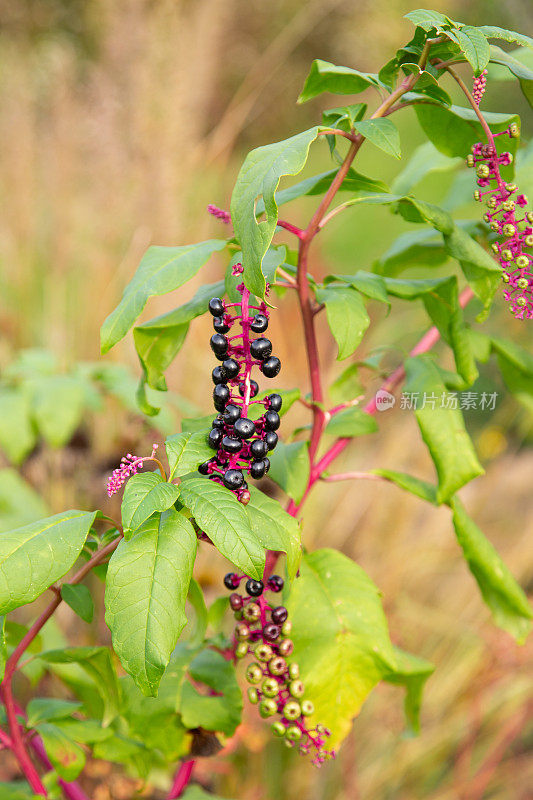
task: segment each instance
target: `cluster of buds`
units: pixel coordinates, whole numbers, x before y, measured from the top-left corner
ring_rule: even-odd
[[[207,442],[217,452],[213,457],[199,466],[199,472],[231,490],[244,505],[250,498],[244,472],[257,480],[267,473],[271,463],[266,455],[274,449],[278,441],[277,430],[280,424],[281,395],[273,393],[262,399],[254,399],[260,390],[257,382],[251,378],[252,369],[257,366],[266,378],[274,378],[281,369],[280,359],[272,355],[272,343],[262,335],[268,328],[268,309],[265,303],[255,306],[249,305],[250,293],[243,283],[237,287],[242,299],[240,303],[226,303],[219,298],[212,298],[209,303],[209,310],[213,317],[214,333],[210,341],[211,349],[221,364],[213,369],[212,378],[214,384],[213,397],[215,409],[219,412],[213,421]],[[265,410],[257,420],[249,419],[250,409],[255,405],[261,405]],[[226,336],[235,324],[241,329],[232,336]]]
[[[480,75],[481,76],[476,77],[473,84],[473,88],[472,95],[475,102],[477,106],[479,106],[485,92],[487,83],[487,69],[484,69]]]
[[[288,661],[295,647],[289,636],[292,629],[285,606],[269,606],[263,595],[264,587],[263,582],[229,572],[224,579],[225,587],[232,591],[229,600],[237,622],[234,634],[234,654],[237,660],[252,654],[255,660],[247,665],[246,678],[251,685],[248,691],[248,700],[257,707],[262,718],[278,717],[272,724],[272,732],[283,739],[288,747],[297,747],[302,755],[312,754],[312,764],[319,766],[327,760],[335,756],[335,751],[324,749],[331,732],[322,725],[308,726],[308,717],[314,713],[313,702],[304,698],[305,689],[299,675],[299,666],[294,660]],[[272,575],[267,582],[267,588],[276,594],[283,589],[284,582],[280,576]],[[244,580],[246,595],[242,595],[235,591]]]
[[[510,304],[510,309],[516,318],[523,319],[533,318],[533,288],[532,255],[523,250],[533,247],[533,213],[524,211],[528,203],[527,197],[519,193],[516,184],[503,182],[499,167],[509,165],[512,161],[512,154],[508,152],[498,154],[493,143],[486,144],[476,143],[466,161],[468,167],[475,167],[479,189],[474,192],[475,200],[486,203],[487,209],[484,219],[493,233],[502,238],[492,244],[492,248],[503,269],[502,278],[505,284],[504,297]],[[517,124],[512,124],[508,129],[493,136],[506,135],[513,138],[520,136]]]
[[[135,474],[143,467],[146,461],[156,461],[156,453],[158,448],[158,444],[153,444],[152,455],[141,457],[129,453],[121,458],[120,466],[115,469],[107,481],[107,493],[109,497],[116,493],[131,476]]]

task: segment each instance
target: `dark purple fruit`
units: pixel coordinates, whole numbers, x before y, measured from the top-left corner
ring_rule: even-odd
[[[226,323],[223,317],[215,317],[213,320],[213,327],[216,332],[221,334],[225,334],[230,330],[231,326],[230,324]]]
[[[279,412],[282,406],[282,398],[278,393],[273,393],[268,396],[269,405],[268,406],[271,411]]]
[[[284,581],[282,577],[278,575],[272,575],[268,580],[268,586],[270,590],[277,593],[283,590],[284,585]]]
[[[253,319],[250,326],[252,330],[256,333],[262,333],[267,330],[268,326],[268,319],[266,315],[261,313],[257,313]]]
[[[226,337],[221,334],[216,333],[211,336],[210,343],[211,348],[216,357],[222,361],[228,350],[229,343]]]
[[[250,397],[253,398],[258,394],[259,390],[259,386],[255,380],[250,380]],[[240,382],[238,386],[239,391],[240,395],[244,397],[245,393],[245,382]]]
[[[225,308],[224,310],[224,305],[221,299],[217,297],[213,297],[209,302],[208,308],[210,313],[215,317],[218,317],[224,314]]]
[[[244,439],[248,439],[254,434],[255,430],[255,426],[254,422],[246,418],[240,418],[234,423],[234,428],[235,432],[239,438]]]
[[[228,379],[232,379],[236,377],[239,373],[240,367],[237,361],[232,358],[225,359],[222,364],[222,367],[227,376]]]
[[[278,412],[268,410],[263,416],[265,429],[268,431],[274,431],[278,429],[280,425],[280,418]]]
[[[225,472],[223,479],[224,484],[228,489],[232,490],[236,490],[242,487],[244,482],[244,477],[242,471],[235,469],[230,469]]]
[[[222,440],[222,448],[227,452],[232,454],[236,454],[241,450],[242,446],[242,440],[228,436],[224,436]]]
[[[228,424],[233,424],[240,418],[241,414],[241,409],[237,406],[233,404],[228,404],[225,409],[224,414],[224,421]]]
[[[248,594],[253,597],[257,597],[261,595],[263,591],[264,587],[263,582],[251,578],[246,581],[246,590]]]
[[[250,468],[250,473],[251,477],[257,480],[262,478],[265,474],[266,470],[266,465],[264,460],[260,460],[258,461],[252,461]]]
[[[288,612],[286,608],[282,606],[280,606],[273,609],[271,613],[271,617],[273,622],[277,625],[281,625],[287,620],[288,616]]]
[[[281,369],[281,363],[280,359],[274,356],[271,356],[265,360],[260,367],[261,370],[266,377],[271,378],[276,377],[279,373]]]
[[[218,366],[213,369],[212,374],[212,380],[215,385],[219,385],[225,383],[227,379],[227,375],[223,370],[221,366]]]
[[[237,573],[227,573],[224,578],[224,584],[226,588],[230,590],[235,589],[239,586],[239,579]]]
[[[272,344],[270,340],[264,337],[260,337],[252,342],[250,346],[250,352],[253,358],[262,361],[266,360],[271,355],[272,351]]]
[[[211,448],[217,450],[223,437],[222,431],[218,429],[212,429],[209,434],[208,439],[208,443]]]
[[[260,439],[257,439],[252,442],[250,446],[250,451],[253,458],[258,460],[264,458],[268,452],[268,448],[266,442]]]
[[[273,431],[268,431],[265,433],[264,440],[269,451],[273,450],[276,446],[278,441],[278,435]]]

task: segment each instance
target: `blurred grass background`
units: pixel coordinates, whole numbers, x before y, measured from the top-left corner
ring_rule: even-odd
[[[419,5],[407,0],[270,0],[0,0],[0,292],[0,363],[5,366],[22,347],[45,347],[53,350],[65,368],[80,360],[99,359],[98,332],[149,244],[182,244],[226,233],[204,210],[209,201],[226,208],[240,163],[250,147],[283,138],[316,123],[322,109],[339,103],[328,95],[302,107],[294,103],[313,57],[374,71],[411,37],[412,25],[401,16]],[[524,799],[533,797],[532,729],[525,716],[532,691],[533,643],[520,647],[493,626],[455,543],[448,512],[427,507],[391,486],[357,483],[319,486],[307,508],[304,533],[306,547],[336,546],[358,561],[381,588],[394,642],[437,664],[424,696],[422,735],[414,740],[403,736],[401,691],[382,685],[371,695],[336,761],[318,773],[274,741],[253,710],[224,756],[199,763],[197,776],[225,796],[249,800],[287,800],[296,796],[311,800]],[[462,492],[467,507],[527,590],[533,588],[531,417],[511,399],[488,367],[481,377],[501,395],[492,415],[467,413],[467,422],[488,472]],[[155,435],[138,416],[110,404],[105,415],[87,417],[82,438],[58,453],[40,447],[21,470],[52,508],[103,505],[105,474],[126,450],[143,451]],[[407,225],[382,208],[340,214],[315,244],[313,268],[317,275],[367,268]],[[389,467],[432,479],[432,469],[411,416],[397,410],[382,423],[379,436],[352,447],[343,462],[354,469]],[[209,320],[198,320],[168,377],[169,386],[207,414],[210,410]],[[430,5],[466,23],[499,25],[533,34],[533,9],[528,0],[472,0],[467,4],[451,0]],[[371,307],[377,326],[361,347],[362,357],[379,344],[391,346],[391,364],[412,345],[425,322],[423,314],[398,306],[389,317]],[[289,296],[272,322],[272,335],[285,366],[282,387],[298,383],[307,390],[303,353],[293,344],[298,323],[295,301]],[[521,113],[525,132],[532,133],[530,112],[516,86],[503,83],[489,88],[484,108]],[[369,146],[362,149],[356,168],[389,183],[402,165]],[[129,798],[133,788],[95,765],[94,800]],[[526,325],[512,320],[499,298],[487,326],[528,346]],[[222,558],[203,552],[198,573],[209,598],[219,593]],[[405,159],[423,139],[410,110],[397,117]],[[436,174],[416,189],[419,196],[438,202],[447,192],[452,176]],[[191,296],[193,288],[152,302],[146,316],[152,316]],[[69,609],[57,618],[65,632],[89,642],[87,631],[79,631]],[[314,149],[307,174],[330,167],[324,143]],[[137,367],[130,338],[108,357]],[[292,221],[305,223],[316,201],[304,198],[291,213]],[[322,326],[323,361],[333,363],[336,349]],[[195,282],[212,281],[222,266],[214,261]],[[307,421],[306,412],[293,409],[284,426]],[[100,620],[98,636],[107,635]]]

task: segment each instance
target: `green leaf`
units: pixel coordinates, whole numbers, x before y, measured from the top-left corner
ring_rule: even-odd
[[[379,87],[381,83],[375,74],[363,73],[349,67],[337,66],[329,62],[317,58],[313,63],[309,74],[297,102],[301,104],[325,92],[337,94],[357,94],[370,86]]]
[[[81,619],[88,623],[92,622],[94,614],[94,604],[89,590],[84,584],[70,584],[66,583],[61,586],[61,594],[62,598],[74,611]]]
[[[424,9],[417,9],[405,14],[404,17],[410,20],[415,25],[424,29],[426,32],[434,28],[438,31],[441,29],[447,28],[455,24],[450,18],[440,12]]]
[[[342,280],[351,285],[361,293],[372,299],[388,304],[388,298],[385,284],[381,276],[360,269],[355,275],[350,275],[334,276],[335,280]]]
[[[500,39],[512,43],[516,43],[522,46],[529,47],[533,47],[533,39],[523,34],[512,31],[495,26],[479,26],[478,29],[487,39]]]
[[[54,668],[63,665],[77,665],[92,679],[104,704],[104,712],[102,723],[106,727],[118,713],[119,707],[119,687],[116,672],[111,657],[110,650],[106,647],[89,646],[85,647],[72,647],[45,651],[38,654],[40,659]]]
[[[497,625],[508,632],[520,643],[524,642],[531,628],[532,611],[524,593],[492,545],[473,521],[467,514],[459,499],[455,498],[451,503],[453,514],[453,522],[457,538],[470,569],[475,578],[485,602],[490,609]]]
[[[515,76],[519,81],[521,90],[531,106],[533,106],[533,70],[530,68],[533,64],[533,51],[518,51],[521,55],[516,58],[517,50],[509,53],[496,46],[492,45],[490,48],[491,53],[490,62],[507,68],[510,74],[505,73],[503,69],[491,68],[489,74],[489,79],[494,80],[512,80]],[[524,55],[526,55],[528,64],[524,64]]]
[[[42,722],[69,717],[74,713],[82,708],[83,703],[51,698],[34,698],[28,702],[26,726],[29,729],[33,728],[38,724]]]
[[[174,247],[151,246],[146,252],[133,278],[126,288],[120,303],[103,323],[101,331],[101,353],[106,353],[119,341],[123,338],[141,313],[150,297],[163,295],[180,287],[193,277],[213,253],[221,250],[227,245],[224,240],[209,240],[198,244]]]
[[[11,462],[15,464],[20,464],[36,445],[36,434],[32,422],[30,412],[30,400],[29,393],[23,388],[3,388],[0,392],[0,447]]]
[[[450,256],[458,261],[467,280],[473,290],[483,303],[485,310],[489,308],[493,297],[501,281],[501,269],[499,265],[468,233],[456,226],[451,233],[443,235],[446,250]]]
[[[10,783],[0,782],[0,795],[3,800],[41,800],[42,795],[34,795],[29,786],[22,783]],[[197,798],[190,798],[187,800],[203,800],[203,798],[199,797]]]
[[[279,502],[267,496],[254,486],[249,488],[251,498],[246,508],[250,526],[265,549],[284,551],[287,557],[287,571],[291,581],[297,573],[301,555],[301,534],[299,525],[296,519],[283,510]]]
[[[298,174],[305,165],[311,143],[317,138],[319,129],[315,127],[279,142],[257,148],[248,154],[237,178],[231,200],[231,215],[236,236],[241,246],[243,255],[244,279],[246,286],[258,297],[263,298],[265,290],[265,279],[261,269],[262,261],[269,247],[276,228],[278,215],[275,194],[281,176]],[[257,199],[263,197],[266,219],[259,223],[256,218],[255,207]]]
[[[405,366],[407,378],[405,393],[416,395],[429,401],[415,411],[416,418],[423,438],[428,448],[438,474],[439,484],[437,492],[438,503],[448,502],[454,493],[471,480],[484,472],[477,458],[471,441],[465,428],[463,417],[459,409],[439,407],[438,402],[445,391],[445,386],[434,363],[428,357],[419,356],[406,359]]]
[[[464,25],[460,30],[447,31],[447,36],[457,43],[465,57],[472,67],[475,75],[479,76],[486,67],[489,61],[490,51],[488,41],[481,28]]]
[[[137,353],[146,375],[148,384],[153,388],[159,390],[166,389],[164,373],[181,348],[185,340],[190,322],[207,311],[207,306],[210,299],[215,296],[221,296],[224,292],[224,281],[219,282],[201,287],[189,302],[172,311],[154,318],[137,326],[133,330],[134,341]]]
[[[527,351],[519,347],[516,343],[499,338],[491,338],[492,351],[496,353],[499,367],[505,384],[511,393],[527,408],[533,412],[533,356]]]
[[[409,231],[400,235],[380,258],[377,267],[380,274],[395,275],[407,268],[419,265],[430,267],[436,266],[446,261],[447,257],[442,239],[436,235],[435,231],[426,229]]]
[[[336,437],[345,438],[355,437],[376,432],[378,428],[375,418],[356,406],[351,406],[337,413],[331,418],[326,427],[325,432]]]
[[[173,510],[151,516],[129,541],[122,541],[110,560],[107,574],[105,598],[106,622],[112,633],[113,646],[124,668],[133,678],[144,694],[156,695],[159,683],[186,621],[184,610],[197,548],[197,539],[191,523],[182,515]]]
[[[46,442],[53,447],[62,447],[69,441],[82,420],[85,403],[85,392],[83,384],[80,380],[69,376],[61,375],[38,378],[32,383],[32,414],[39,430]]]
[[[363,118],[367,109],[367,103],[357,103],[331,109],[327,110],[322,113],[322,119],[324,126],[335,128],[349,132],[353,128],[355,121]]]
[[[458,158],[454,159],[440,153],[429,140],[415,149],[405,167],[395,178],[391,187],[391,192],[395,194],[405,195],[410,192],[413,187],[430,174],[434,172],[447,172],[455,168],[462,160]]]
[[[355,129],[376,146],[388,154],[392,155],[397,158],[401,158],[401,151],[399,131],[394,123],[390,119],[378,118],[364,121],[358,121],[355,125]]]
[[[329,394],[332,401],[339,404],[356,398],[364,395],[365,391],[359,377],[359,364],[350,364],[330,385],[329,390]]]
[[[137,530],[154,512],[163,512],[173,506],[177,499],[179,494],[177,487],[171,483],[167,483],[158,472],[147,472],[134,475],[127,482],[121,506],[122,522],[125,534]]]
[[[310,471],[310,466],[307,442],[294,442],[290,444],[279,442],[275,450],[270,457],[271,465],[268,476],[283,489],[289,497],[299,504],[307,488]]]
[[[21,526],[39,519],[50,513],[43,499],[21,476],[18,471],[12,468],[0,469],[0,532]]]
[[[4,614],[34,600],[56,581],[68,572],[79,556],[97,512],[86,512],[70,510],[4,533],[0,537],[0,614]]]
[[[194,432],[188,431],[184,431],[167,438],[165,445],[170,468],[169,481],[187,474],[194,471],[200,464],[210,459],[213,455],[213,451],[207,442],[208,428],[203,430]]]
[[[377,588],[360,567],[338,551],[323,549],[304,556],[300,569],[300,577],[294,582],[286,604],[293,625],[291,637],[295,643],[294,658],[300,665],[301,676],[306,688],[306,695],[315,705],[314,720],[327,726],[332,732],[329,744],[335,748],[349,732],[352,718],[357,715],[368,694],[384,675],[395,669],[395,658]]]
[[[115,735],[111,727],[104,728],[99,720],[86,719],[82,720],[78,719],[59,719],[55,723],[68,737],[76,742],[84,744],[91,744],[108,739]]]
[[[328,323],[331,331],[338,345],[338,361],[346,358],[354,352],[360,343],[370,323],[369,317],[360,294],[357,290],[352,287],[330,285],[317,290],[316,295],[318,302],[325,304]]]
[[[406,694],[404,708],[409,730],[418,734],[420,730],[420,710],[423,690],[427,680],[435,670],[435,666],[424,659],[394,647],[394,652],[396,667],[393,671],[384,675],[384,680],[394,685],[403,685],[406,689]]]
[[[178,488],[181,501],[190,511],[197,524],[209,537],[219,552],[250,577],[261,580],[265,562],[265,553],[256,533],[252,530],[245,508],[229,490],[203,476],[191,474],[183,478]]]
[[[194,648],[201,646],[204,640],[208,622],[208,613],[203,593],[200,584],[192,577],[189,587],[188,600],[194,609],[195,615],[195,624],[188,641],[189,647]]]
[[[438,505],[436,487],[429,483],[406,473],[383,469],[373,469],[371,473],[379,476],[393,483],[402,489],[434,505]]]
[[[37,726],[37,730],[43,741],[48,758],[59,775],[64,780],[69,782],[75,780],[85,766],[85,754],[82,748],[68,737],[66,733],[57,726],[51,723],[41,723]]]
[[[202,694],[187,680],[183,686],[179,708],[184,725],[189,729],[201,728],[211,731],[219,731],[231,737],[240,723],[243,705],[241,691],[237,682],[234,665],[219,653],[209,649],[205,649],[193,659],[189,667],[189,672],[194,681],[204,684],[218,694],[208,695]]]

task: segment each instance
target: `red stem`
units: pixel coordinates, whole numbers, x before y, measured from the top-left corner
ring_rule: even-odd
[[[170,791],[167,796],[167,800],[175,800],[181,796],[188,785],[190,781],[195,764],[195,759],[190,759],[181,763],[181,764],[177,771]]]

